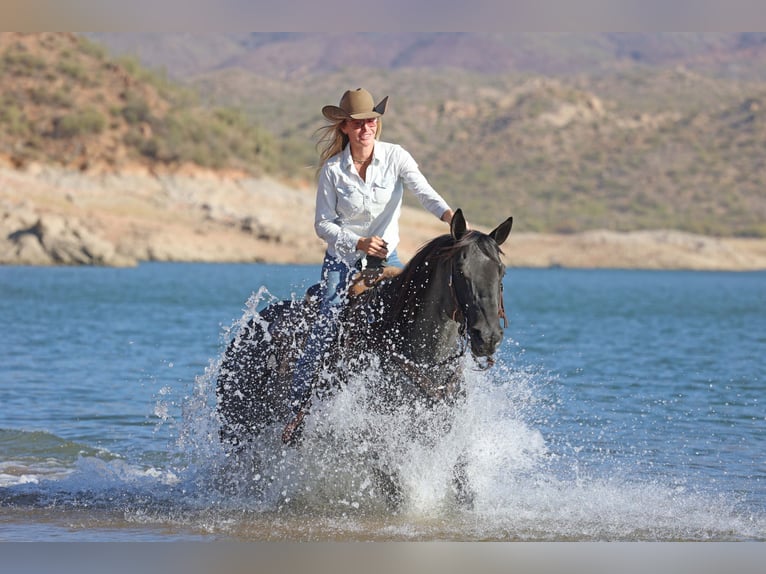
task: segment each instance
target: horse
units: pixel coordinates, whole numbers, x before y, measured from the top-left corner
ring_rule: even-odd
[[[453,215],[449,233],[428,241],[398,274],[387,274],[353,294],[340,312],[338,335],[318,370],[325,375],[314,383],[314,400],[323,400],[344,388],[349,379],[349,367],[359,369],[373,366],[383,374],[373,396],[374,408],[383,410],[420,405],[430,410],[440,405],[449,409],[465,396],[463,368],[468,351],[486,369],[494,363],[493,356],[504,335],[499,321],[506,321],[502,288],[505,271],[500,248],[510,233],[514,218],[508,217],[488,234],[469,228],[460,208]],[[240,449],[260,435],[292,419],[290,405],[292,373],[312,322],[319,314],[313,286],[304,300],[280,300],[254,315],[227,346],[218,374],[216,388],[221,441],[233,449]],[[470,507],[473,496],[467,483],[464,461],[457,461],[454,471],[454,486],[458,502]],[[394,505],[401,501],[401,492],[391,472],[378,472],[383,489]],[[417,417],[418,409],[411,409],[411,417]]]

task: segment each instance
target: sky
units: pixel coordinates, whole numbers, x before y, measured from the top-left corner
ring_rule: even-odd
[[[766,5],[760,0],[574,0],[380,0],[351,2],[338,0],[4,0],[0,5],[0,21],[6,31],[118,31],[191,32],[256,31],[351,32],[366,31],[430,32],[443,31],[510,32],[687,31],[710,31],[725,32],[766,30]]]

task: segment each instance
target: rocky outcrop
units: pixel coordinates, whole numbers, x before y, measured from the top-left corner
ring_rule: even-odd
[[[0,264],[51,265],[101,265],[116,266],[135,265],[138,261],[311,263],[321,260],[323,247],[313,231],[313,191],[291,187],[271,179],[234,176],[190,168],[172,173],[153,173],[138,169],[116,173],[90,173],[44,165],[31,165],[18,170],[0,162]]]
[[[133,172],[91,174],[47,166],[33,166],[22,170],[0,165],[0,264],[134,266],[138,261],[320,263],[325,245],[313,234],[314,191],[269,179],[233,177],[207,172],[160,174]],[[562,235],[520,233],[515,230],[504,248],[506,265],[518,267],[633,268],[654,269],[739,270],[766,269],[766,240],[708,237],[664,230],[626,233],[598,230],[578,234]],[[447,226],[420,208],[402,208],[400,256],[406,261],[424,242],[447,231]]]
[[[51,214],[41,214],[32,209],[16,208],[5,206],[0,213],[0,264],[43,265],[84,265],[127,266],[136,264],[137,260],[117,253],[115,246],[92,232],[77,218]]]

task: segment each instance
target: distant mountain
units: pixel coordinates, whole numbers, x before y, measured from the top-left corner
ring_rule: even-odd
[[[766,237],[766,81],[766,37],[761,34],[265,34],[88,34],[114,53],[133,57],[111,57],[98,45],[61,34],[0,35],[0,155],[53,161],[88,169],[96,162],[125,157],[168,165],[185,161],[216,167],[232,167],[310,182],[315,169],[314,131],[322,124],[321,105],[337,102],[342,89],[365,86],[377,96],[392,96],[383,125],[383,138],[400,143],[414,154],[425,174],[452,205],[464,208],[476,224],[494,224],[497,213],[513,212],[517,230],[571,232],[600,228],[616,230],[675,229],[705,234]]]
[[[271,78],[289,78],[339,71],[350,68],[370,68],[392,70],[407,68],[454,69],[489,74],[522,72],[547,75],[567,75],[605,73],[628,65],[661,66],[683,65],[707,70],[717,74],[737,75],[742,79],[755,70],[759,75],[757,79],[766,79],[762,65],[766,52],[766,33],[519,33],[511,34],[489,33],[330,33],[155,34],[93,33],[87,35],[118,54],[132,54],[152,68],[164,68],[172,77],[183,78],[226,68],[237,68]],[[739,67],[734,71],[729,64],[736,59]],[[749,60],[761,60],[750,69]]]

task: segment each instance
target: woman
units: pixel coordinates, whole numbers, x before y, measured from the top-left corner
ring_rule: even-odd
[[[409,153],[397,145],[380,141],[381,118],[387,106],[387,96],[375,106],[372,94],[361,88],[344,92],[338,106],[326,105],[321,112],[332,123],[320,129],[320,161],[315,218],[315,231],[327,244],[321,277],[320,317],[313,327],[294,372],[291,403],[295,417],[285,428],[282,438],[284,442],[293,443],[307,410],[318,363],[337,332],[336,317],[340,306],[345,300],[351,275],[355,270],[364,268],[368,257],[386,260],[387,264],[402,267],[396,252],[399,241],[399,220],[404,186],[410,189],[425,208],[446,223],[451,223],[453,212],[445,201],[430,185]]]

